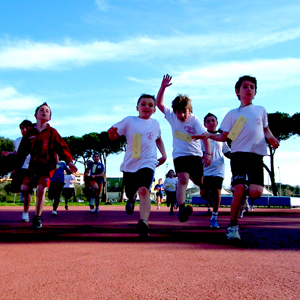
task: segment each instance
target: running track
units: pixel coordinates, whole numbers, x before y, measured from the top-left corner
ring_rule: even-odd
[[[21,207],[0,207],[0,252],[1,290],[0,299],[169,299],[300,299],[299,283],[300,279],[300,209],[256,209],[240,220],[242,241],[238,243],[229,243],[224,236],[229,219],[229,208],[221,208],[219,218],[220,230],[210,230],[209,225],[209,217],[204,215],[206,208],[194,208],[194,213],[188,222],[180,224],[176,215],[172,216],[168,215],[168,208],[163,207],[159,211],[153,205],[149,222],[151,233],[150,240],[142,243],[134,229],[139,217],[138,208],[132,216],[127,216],[122,206],[101,206],[100,214],[90,214],[87,207],[71,207],[69,211],[59,208],[57,217],[51,216],[51,207],[46,207],[42,216],[43,228],[37,231],[30,228],[30,223],[20,223]]]

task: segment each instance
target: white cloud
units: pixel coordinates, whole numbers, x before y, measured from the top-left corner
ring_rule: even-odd
[[[104,61],[125,61],[133,58],[142,60],[152,58],[156,59],[165,57],[176,56],[199,55],[205,53],[223,53],[248,49],[252,50],[295,39],[300,37],[300,28],[293,28],[293,29],[271,33],[264,33],[260,32],[254,33],[230,34],[200,35],[193,36],[183,35],[178,35],[171,37],[160,37],[156,38],[144,37],[125,40],[117,43],[106,41],[95,41],[88,43],[81,43],[67,40],[62,44],[33,42],[28,40],[21,40],[16,42],[2,41],[0,48],[0,68],[39,69],[52,69],[66,67],[69,63],[78,65]]]
[[[106,12],[108,10],[109,6],[107,2],[108,1],[102,0],[95,0],[95,3],[100,11],[102,11]]]

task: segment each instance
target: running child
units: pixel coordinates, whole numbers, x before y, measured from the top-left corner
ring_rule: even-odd
[[[170,169],[166,175],[166,178],[163,185],[166,193],[167,207],[170,207],[170,211],[169,214],[174,214],[174,207],[176,204],[176,193],[178,182],[174,171]]]
[[[211,140],[211,154],[212,158],[211,163],[208,167],[204,166],[203,175],[203,184],[201,184],[201,189],[200,194],[202,198],[207,200],[209,205],[211,200],[213,203],[213,209],[212,216],[210,220],[210,228],[219,228],[217,219],[219,207],[221,202],[221,191],[224,178],[225,174],[225,166],[224,155],[230,159],[230,149],[226,142],[218,142]],[[218,123],[217,118],[214,114],[208,113],[204,118],[204,125],[209,133],[217,134],[217,129]],[[205,151],[204,146],[202,151]]]
[[[92,159],[93,157],[93,162],[89,162],[85,171],[85,179],[86,185],[92,188],[92,193],[90,201],[90,212],[94,212],[98,213],[99,211],[100,195],[101,195],[104,179],[105,174],[104,173],[104,166],[100,161],[100,157],[98,153],[94,153]],[[95,204],[95,208],[94,210],[94,206]]]
[[[112,126],[108,131],[110,140],[114,140],[124,134],[127,139],[127,146],[123,162],[120,169],[123,173],[123,182],[125,186],[125,192],[128,199],[126,206],[126,213],[130,215],[134,212],[135,196],[137,191],[140,199],[140,219],[138,223],[137,228],[142,238],[147,237],[149,229],[148,222],[151,206],[150,193],[150,189],[153,181],[155,168],[164,163],[166,159],[166,154],[163,142],[161,136],[161,132],[159,124],[156,120],[150,117],[155,113],[156,101],[154,96],[142,94],[138,100],[137,105],[138,117],[134,116],[129,116]],[[157,147],[160,152],[162,157],[157,160]]]
[[[185,207],[186,191],[189,179],[191,179],[194,184],[200,186],[203,173],[203,164],[209,167],[211,160],[211,150],[209,141],[204,141],[205,152],[204,156],[203,154],[200,141],[192,140],[191,135],[203,134],[207,131],[201,122],[192,112],[191,99],[186,95],[179,95],[172,101],[172,109],[166,106],[163,100],[165,89],[170,86],[172,77],[167,74],[163,78],[157,97],[157,105],[171,126],[173,137],[173,157],[175,170],[178,177],[178,185],[176,195],[179,208],[178,218],[180,222],[186,222],[193,211],[191,204]]]
[[[37,229],[42,228],[41,217],[45,201],[45,196],[46,190],[50,183],[50,179],[55,171],[57,160],[57,154],[60,158],[64,159],[72,172],[76,172],[78,170],[72,162],[72,156],[66,143],[54,128],[50,127],[48,123],[51,119],[51,110],[47,103],[44,103],[35,110],[35,115],[37,122],[33,128],[29,129],[26,135],[22,139],[16,157],[16,170],[21,168],[28,154],[32,155],[29,165],[29,174],[24,179],[22,183],[21,190],[23,194],[30,194],[36,186],[37,201],[36,203],[35,214],[32,220],[32,226]]]
[[[156,184],[154,189],[156,192],[157,205],[157,209],[160,209],[160,203],[162,203],[164,187],[163,184],[161,177],[158,182],[158,184]]]
[[[267,113],[264,107],[251,104],[257,92],[257,81],[255,77],[246,75],[239,78],[235,86],[235,91],[240,103],[239,107],[228,112],[222,122],[220,127],[222,134],[207,133],[204,136],[213,140],[226,142],[227,138],[232,139],[231,148],[231,168],[233,179],[234,196],[231,205],[231,219],[226,234],[228,239],[240,239],[238,224],[238,218],[245,188],[246,181],[248,175],[249,189],[249,197],[256,199],[261,197],[263,190],[264,183],[263,162],[263,158],[267,153],[267,149],[266,138],[275,150],[279,145],[279,142],[273,135],[269,128],[268,124]],[[239,127],[240,131],[232,129],[236,123],[235,128]],[[198,136],[197,138],[204,138]]]

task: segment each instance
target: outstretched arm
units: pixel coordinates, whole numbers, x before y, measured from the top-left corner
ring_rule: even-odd
[[[170,83],[172,78],[173,77],[167,74],[163,76],[163,78],[160,89],[159,90],[157,96],[157,106],[162,113],[164,113],[164,105],[163,100],[164,94],[166,87],[168,87],[173,84],[171,83]]]
[[[162,156],[162,157],[158,159],[158,162],[157,167],[161,165],[165,162],[167,158],[165,150],[164,144],[160,136],[156,141],[157,148],[158,148]]]
[[[117,133],[118,128],[114,127],[111,127],[108,131],[110,141],[111,140],[115,140],[121,136]]]
[[[267,138],[273,149],[277,149],[279,145],[279,141],[274,137],[270,129],[269,130],[269,126],[268,125],[265,129],[264,127],[264,132],[265,138]]]
[[[215,141],[225,142],[229,133],[224,131],[223,130],[222,134],[219,134],[205,133],[201,135],[196,135],[192,136],[192,139],[202,139],[204,141],[208,139],[211,139]]]

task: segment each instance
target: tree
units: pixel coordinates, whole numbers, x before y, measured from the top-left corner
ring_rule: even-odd
[[[2,155],[2,151],[6,151],[13,152],[14,150],[14,144],[13,140],[7,139],[9,138],[0,137],[0,175],[1,177],[7,174],[13,170],[14,166],[14,157],[13,155],[5,156]]]
[[[290,115],[286,113],[277,112],[275,113],[268,114],[268,117],[269,127],[273,134],[278,140],[279,142],[285,140],[286,140],[291,137],[294,133],[293,128],[293,120],[290,116]],[[270,168],[268,168],[264,163],[264,166],[270,177],[272,187],[273,195],[276,196],[278,195],[278,189],[275,182],[275,174],[274,161],[274,157],[276,150],[273,150],[273,149],[269,143],[267,142],[269,150],[270,162]]]

